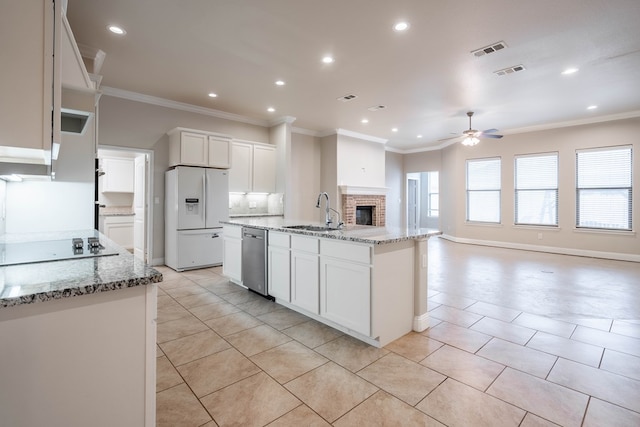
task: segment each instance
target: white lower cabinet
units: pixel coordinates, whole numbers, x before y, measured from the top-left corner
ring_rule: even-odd
[[[238,284],[242,283],[242,227],[231,226],[223,228],[223,274],[233,282]]]
[[[290,267],[291,269],[289,234],[274,232],[269,232],[268,261],[268,291],[269,295],[287,302],[291,302],[290,289]]]
[[[103,228],[102,232],[111,240],[129,250],[132,250],[134,245],[133,237],[134,229],[134,216],[106,216],[103,220]]]
[[[318,242],[317,238],[304,236],[292,235],[291,240],[291,303],[314,314],[319,314],[319,269]]]

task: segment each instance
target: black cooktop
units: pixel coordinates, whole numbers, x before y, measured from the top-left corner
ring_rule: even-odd
[[[0,243],[0,266],[6,266],[33,263],[56,261],[94,257],[116,255],[118,254],[118,248],[113,246],[105,240],[103,241],[96,237],[91,236],[86,238],[80,237],[71,239],[39,241]]]

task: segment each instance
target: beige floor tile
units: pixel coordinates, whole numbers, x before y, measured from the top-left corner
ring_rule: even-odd
[[[217,423],[214,422],[216,421],[211,420],[211,421],[201,426],[202,427],[219,427]]]
[[[467,328],[480,320],[483,316],[452,307],[442,305],[428,312],[431,317]]]
[[[244,379],[223,389],[206,396],[200,400],[219,425],[224,426],[232,425],[261,427],[285,414],[301,404],[299,400],[288,391],[267,375],[262,372]]]
[[[156,394],[156,427],[199,427],[211,420],[210,416],[190,390],[186,384],[181,384]]]
[[[185,317],[157,324],[157,342],[161,344],[161,343],[200,332],[208,329],[206,325],[194,316],[190,315],[189,317]]]
[[[206,395],[252,375],[256,374],[261,371],[256,365],[236,350],[232,348],[214,354],[178,367],[179,372],[193,391],[199,397]]]
[[[254,300],[245,302],[240,304],[235,304],[244,311],[254,316],[258,316],[274,311],[283,307],[274,302],[262,297],[258,297],[259,299]]]
[[[220,335],[224,337],[263,324],[261,321],[246,313],[242,312],[235,313],[220,317],[214,318],[205,322],[207,326],[208,326]]]
[[[262,297],[245,289],[235,285],[235,289],[231,292],[220,295],[223,299],[230,303],[235,305],[242,304],[248,302],[262,300]]]
[[[384,390],[399,399],[413,406],[444,381],[446,377],[424,366],[393,353],[390,353],[358,372],[358,375]]]
[[[527,313],[521,313],[512,323],[533,329],[546,332],[550,334],[557,335],[562,337],[569,338],[576,328],[575,324],[570,323],[541,316]]]
[[[491,338],[491,336],[454,325],[446,322],[442,322],[436,326],[430,328],[422,334],[423,335],[436,340],[469,352],[474,353],[487,343]]]
[[[633,323],[628,321],[618,320],[614,320],[611,328],[611,332],[614,333],[631,337],[636,338],[640,338],[640,323]]]
[[[260,320],[278,330],[282,330],[308,321],[309,318],[301,314],[287,308],[281,308],[256,317]]]
[[[213,331],[208,329],[198,333],[160,344],[161,348],[173,365],[178,366],[232,347],[228,343]]]
[[[606,349],[603,356],[600,367],[601,369],[621,375],[640,381],[640,357],[630,355]]]
[[[411,332],[385,346],[384,348],[400,355],[416,362],[419,362],[442,346],[442,343],[431,339],[415,332]]]
[[[545,378],[550,371],[557,359],[557,357],[543,352],[518,345],[494,337],[490,342],[477,352],[477,355],[481,356],[507,366],[523,371],[541,378]]]
[[[315,427],[330,427],[331,425],[307,406],[303,404],[267,425],[270,427],[290,427],[294,426]]]
[[[470,329],[500,338],[507,341],[522,345],[526,344],[536,331],[528,328],[499,320],[486,317],[472,325]]]
[[[191,316],[190,312],[172,299],[170,303],[163,303],[160,307],[160,304],[157,309],[157,322],[158,324]]]
[[[315,351],[353,372],[356,372],[377,360],[389,352],[388,350],[374,347],[349,336],[345,335],[336,339],[321,346],[315,348]]]
[[[520,426],[521,427],[558,427],[558,424],[554,423],[532,414],[528,412]]]
[[[577,318],[567,317],[566,320],[572,323],[589,328],[596,329],[607,332],[611,331],[611,328],[613,321],[612,319],[590,318]]]
[[[252,356],[292,340],[290,337],[278,331],[267,325],[261,325],[225,337],[226,340],[246,356]]]
[[[202,305],[192,308],[189,311],[201,320],[205,321],[224,316],[242,311],[235,306],[229,303],[225,302],[219,302],[217,303]]]
[[[640,426],[640,413],[631,411],[598,399],[592,398],[589,403],[583,425],[583,427],[621,426]]]
[[[310,348],[315,348],[339,337],[343,335],[343,333],[337,330],[318,322],[312,320],[283,330],[281,331]]]
[[[176,288],[169,289],[165,289],[166,293],[172,297],[177,298],[205,293],[209,291],[196,284],[192,283],[191,285],[183,286]]]
[[[560,358],[555,365],[548,376],[547,380],[615,404],[640,413],[640,381],[631,379],[605,371]]]
[[[445,427],[445,426],[422,412],[414,408],[400,400],[383,391],[379,391],[336,421],[333,425],[337,427],[366,426],[402,427],[409,426],[440,427]]]
[[[506,322],[510,322],[514,320],[517,316],[521,314],[520,311],[511,309],[497,305],[491,304],[484,302],[479,301],[470,306],[466,308],[466,312],[467,311],[489,317],[493,319],[501,320]]]
[[[203,279],[196,282],[203,287],[217,295],[220,296],[230,293],[236,292],[242,289],[240,286],[231,282],[227,279],[223,277],[215,277],[211,278]]]
[[[442,306],[442,304],[436,302],[431,300],[428,300],[427,305],[427,311],[430,312],[437,308]]]
[[[297,378],[284,386],[326,420],[330,422],[334,421],[376,392],[377,388],[361,378],[334,363],[330,362]]]
[[[571,338],[583,342],[629,354],[636,356],[640,356],[640,339],[625,336],[582,326],[578,326]]]
[[[215,303],[223,301],[219,296],[217,296],[210,292],[203,293],[192,295],[176,298],[176,301],[185,308],[189,309],[207,304]]]
[[[594,367],[598,367],[600,363],[604,349],[599,347],[555,335],[549,334],[542,332],[537,332],[535,336],[525,345],[528,347],[578,362]]]
[[[428,299],[434,302],[463,310],[477,302],[476,300],[453,294],[449,293],[442,292]]]
[[[451,427],[482,426],[492,427],[511,426],[518,426],[525,415],[525,411],[512,405],[481,392],[476,389],[451,379],[448,379],[443,383],[418,404],[416,408],[429,415],[444,424]]]
[[[159,392],[168,389],[177,385],[184,382],[182,378],[173,366],[165,356],[161,356],[156,359],[156,392]]]
[[[469,385],[484,392],[489,386],[506,367],[503,365],[486,359],[453,347],[445,345],[422,361],[421,364],[467,385]]]
[[[166,291],[170,289],[176,289],[182,287],[189,286],[193,286],[194,282],[178,273],[172,274],[174,275],[164,277],[162,282],[158,283],[158,287]]]
[[[326,363],[329,360],[305,346],[295,341],[291,341],[251,357],[251,360],[277,381],[282,384],[286,383],[301,375]]]
[[[157,343],[156,345],[156,357],[158,358],[164,356],[165,356],[164,353],[158,345]]]
[[[587,406],[588,396],[578,392],[513,369],[507,368],[488,389],[487,393],[526,410],[545,419],[566,427],[580,426]]]

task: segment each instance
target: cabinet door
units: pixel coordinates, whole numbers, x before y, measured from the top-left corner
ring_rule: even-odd
[[[133,193],[134,189],[134,163],[133,159],[120,159],[102,158],[102,168],[104,172],[102,187],[102,192],[116,192]]]
[[[320,296],[321,316],[365,335],[370,335],[371,311],[370,303],[371,299],[370,284],[370,267],[366,265],[343,261],[336,259],[321,257],[320,284]]]
[[[234,192],[252,192],[253,145],[251,144],[237,142],[233,142],[232,147],[232,166],[229,173],[229,191]]]
[[[253,192],[274,193],[276,190],[276,152],[275,147],[270,147],[258,145],[253,146]]]
[[[285,301],[290,302],[290,249],[277,247],[269,246],[268,253],[268,293],[272,296]]]
[[[127,217],[106,217],[104,220],[104,233],[107,237],[126,249],[133,249],[133,243],[134,224],[133,217],[125,216]]]
[[[227,169],[231,167],[231,144],[230,140],[209,136],[208,159],[208,166],[218,168]]]
[[[303,252],[291,251],[291,303],[312,313],[319,314],[319,259],[318,255]]]
[[[239,284],[242,283],[242,239],[225,237],[224,240],[223,263],[223,274],[234,282]]]
[[[180,156],[181,164],[199,166],[207,166],[208,158],[208,145],[209,147],[208,135],[204,134],[199,134],[187,132],[181,132],[180,143]]]

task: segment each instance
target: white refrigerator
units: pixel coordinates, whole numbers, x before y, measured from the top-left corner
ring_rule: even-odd
[[[229,191],[228,170],[195,167],[179,166],[165,172],[165,264],[177,271],[218,265],[222,264],[223,254],[222,221],[228,220]]]

